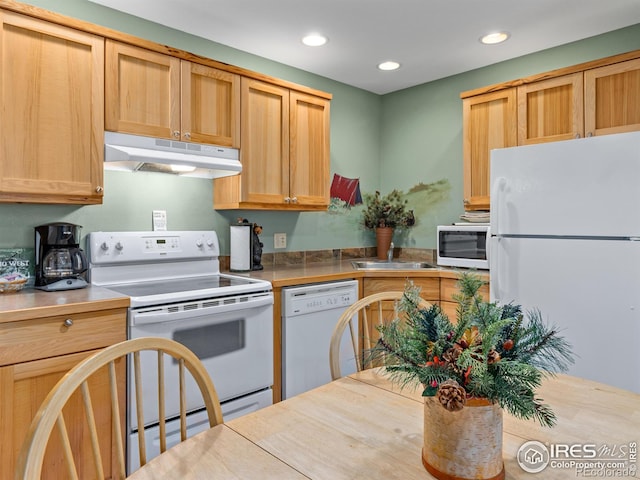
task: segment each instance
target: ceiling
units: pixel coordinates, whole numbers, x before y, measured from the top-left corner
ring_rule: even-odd
[[[208,0],[88,0],[266,58],[379,94],[387,93],[628,26],[640,23],[640,0]],[[487,46],[479,42],[480,36],[498,30],[506,30],[512,37],[503,44]],[[307,47],[301,43],[301,37],[311,32],[320,32],[330,39],[323,47]],[[377,70],[377,63],[393,59],[401,64],[400,70],[386,71]]]

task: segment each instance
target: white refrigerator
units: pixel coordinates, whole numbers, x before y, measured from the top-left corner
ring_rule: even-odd
[[[492,301],[521,304],[524,310],[539,309],[546,321],[556,326],[572,345],[576,362],[567,373],[640,393],[640,131],[574,140],[493,150],[491,156],[490,296]]]

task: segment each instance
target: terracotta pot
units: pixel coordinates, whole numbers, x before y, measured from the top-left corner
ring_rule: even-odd
[[[459,480],[466,479],[501,480],[505,478],[504,465],[502,454],[502,410],[498,404],[493,404],[485,399],[470,399],[461,411],[451,412],[442,407],[435,397],[425,397],[424,418],[424,440],[422,454],[422,462],[429,473],[440,480]]]
[[[390,247],[394,230],[393,228],[389,227],[379,227],[375,229],[376,234],[377,246],[377,258],[381,260],[387,260],[387,253]]]

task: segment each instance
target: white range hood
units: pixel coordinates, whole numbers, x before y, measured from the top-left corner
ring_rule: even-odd
[[[147,171],[167,173],[183,176],[205,178],[215,178],[239,174],[242,169],[239,159],[239,150],[233,148],[141,136],[107,131],[105,135],[105,169],[109,170],[132,171]]]

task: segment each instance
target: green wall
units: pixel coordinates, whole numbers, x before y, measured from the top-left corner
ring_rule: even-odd
[[[96,5],[85,0],[32,0],[27,3],[225,62],[332,93],[331,114],[331,172],[353,178],[359,178],[362,191],[401,189],[407,191],[419,182],[428,184],[442,180],[449,188],[440,189],[436,199],[416,206],[417,226],[396,240],[397,245],[427,248],[435,247],[435,225],[455,221],[462,212],[462,125],[460,92],[486,85],[640,48],[640,25],[627,28],[589,39],[382,96],[371,93],[281,64]],[[169,229],[214,229],[218,232],[223,254],[229,252],[228,225],[241,215],[264,226],[262,239],[265,252],[273,252],[273,233],[287,232],[287,251],[308,250],[375,245],[373,234],[359,227],[360,207],[333,213],[310,213],[242,211],[213,211],[212,206],[212,186],[209,180],[182,178],[150,173],[105,172],[105,195],[103,204],[97,206],[16,205],[0,204],[0,248],[33,246],[33,226],[55,221],[67,221],[83,225],[83,234],[99,230],[150,230],[152,209],[166,209]]]

